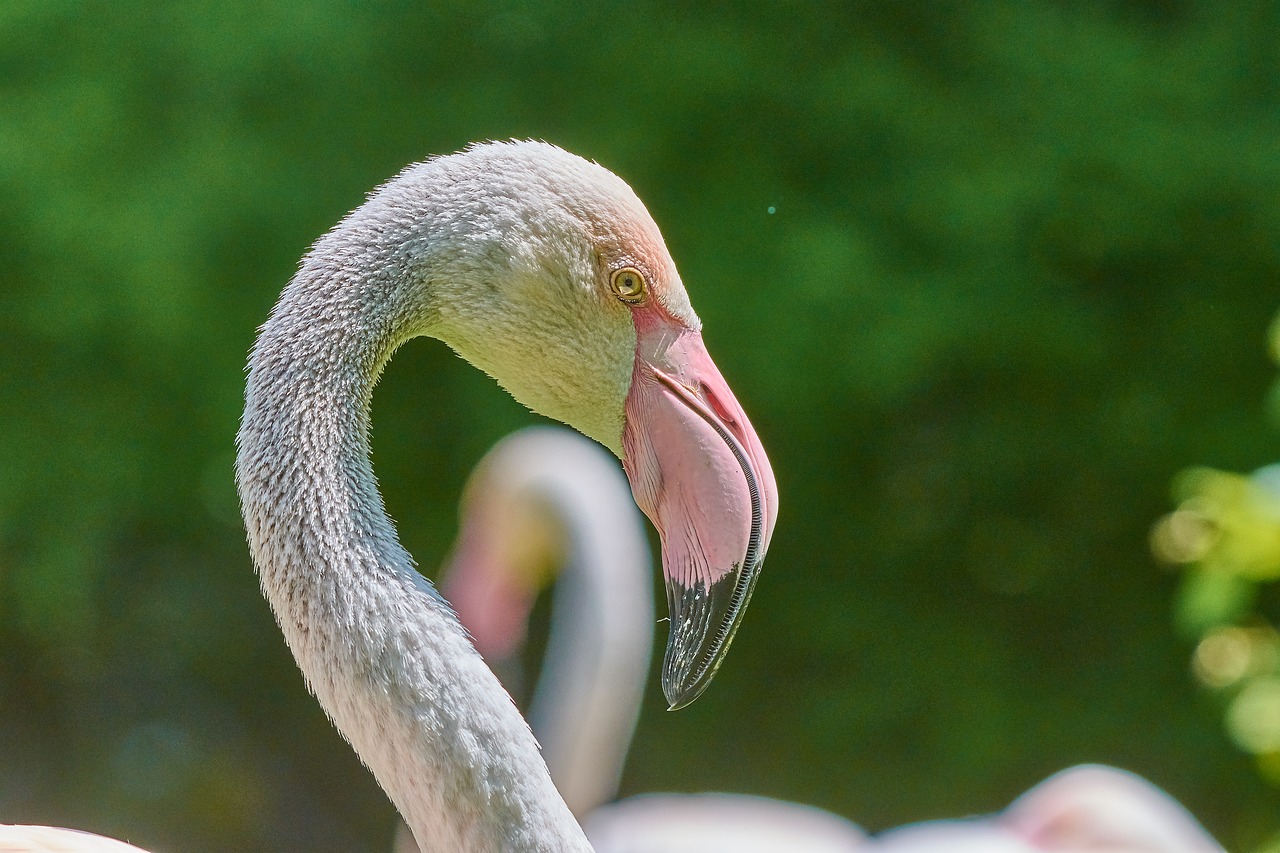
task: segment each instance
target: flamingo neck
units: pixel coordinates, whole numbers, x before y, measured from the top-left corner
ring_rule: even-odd
[[[401,812],[424,850],[589,851],[582,832],[553,786],[532,734],[509,698],[470,643],[447,604],[415,569],[384,509],[368,456],[369,403],[379,372],[400,342],[427,329],[412,326],[400,306],[424,276],[406,276],[384,223],[362,223],[357,212],[317,245],[278,302],[251,355],[244,416],[238,438],[237,478],[252,556],[265,594],[310,689]]]
[[[640,517],[621,473],[602,452],[595,468],[581,464],[571,469],[575,476],[616,479],[586,488],[587,483],[563,483],[546,494],[561,516],[571,547],[554,591],[549,638],[543,668],[529,708],[529,721],[542,747],[553,778],[573,813],[582,816],[615,798],[639,714],[651,656],[653,627],[652,559]]]
[[[505,438],[487,454],[468,484],[463,503],[462,529],[446,586],[486,652],[499,660],[515,657],[527,630],[536,591],[550,580],[548,565],[557,568],[547,646],[528,716],[556,785],[574,814],[581,816],[614,799],[639,713],[652,650],[653,623],[652,562],[643,517],[632,499],[630,485],[616,461],[605,449],[560,427],[529,427]]]

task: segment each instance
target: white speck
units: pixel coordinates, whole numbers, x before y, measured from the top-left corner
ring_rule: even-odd
[[[768,214],[772,215],[776,213],[776,206],[770,205],[767,209]]]

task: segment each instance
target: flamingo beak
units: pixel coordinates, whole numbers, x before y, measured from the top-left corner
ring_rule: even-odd
[[[776,519],[777,491],[773,473],[758,437],[705,348],[701,334],[654,312],[636,312],[637,352],[625,410],[624,465],[635,499],[660,533],[663,569],[670,610],[670,629],[662,673],[663,690],[672,710],[685,707],[704,692],[724,659],[756,584]]]

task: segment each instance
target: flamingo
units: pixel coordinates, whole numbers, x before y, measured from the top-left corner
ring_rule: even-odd
[[[1058,772],[1020,796],[997,818],[999,823],[1043,849],[1070,851],[1079,850],[1132,851],[1144,853],[1225,853],[1221,847],[1187,809],[1167,793],[1139,775],[1106,765],[1084,764]]]
[[[672,618],[661,679],[670,706],[682,707],[701,695],[721,665],[759,575],[778,511],[776,484],[760,441],[702,343],[701,326],[655,222],[630,187],[607,169],[544,142],[485,143],[408,167],[313,245],[261,329],[251,355],[235,471],[251,553],[266,597],[310,690],[397,807],[423,850],[510,851],[587,851],[588,841],[552,782],[529,728],[443,599],[414,567],[382,505],[368,453],[369,406],[377,376],[398,346],[421,334],[441,339],[531,409],[573,426],[621,457],[637,503],[658,529]]]
[[[598,851],[740,851],[784,849],[822,853],[860,849],[865,835],[846,820],[816,808],[759,797],[728,794],[647,794],[613,804],[640,707],[652,643],[651,562],[641,519],[629,497],[627,483],[615,461],[597,445],[566,429],[533,426],[503,439],[477,466],[464,489],[459,538],[441,586],[487,661],[500,672],[520,651],[537,591],[554,582],[554,603],[543,668],[533,693],[528,717],[555,783]],[[396,853],[416,853],[417,848],[403,828],[397,839]]]
[[[504,438],[479,463],[464,489],[459,537],[441,587],[484,658],[499,672],[521,651],[536,592],[555,577],[553,607],[543,666],[529,705],[528,718],[558,790],[578,819],[615,797],[639,713],[649,669],[653,637],[652,560],[642,518],[631,499],[624,475],[607,451],[570,430],[553,427],[530,427]]]
[[[1072,767],[1055,774],[1024,793],[999,815],[959,821],[932,821],[891,830],[879,836],[869,850],[890,853],[1124,853],[1226,853],[1190,813],[1171,796],[1141,776],[1109,766],[1089,764]]]
[[[685,794],[641,794],[602,807],[584,818],[584,828],[597,853],[776,853],[859,853],[872,849],[866,835],[851,822],[817,807],[759,796],[713,792]]]
[[[22,825],[0,825],[0,853],[147,853],[138,847],[110,838],[78,830],[54,827]]]

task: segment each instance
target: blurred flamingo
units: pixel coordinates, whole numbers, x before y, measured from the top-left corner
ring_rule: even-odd
[[[483,656],[497,672],[516,676],[517,658],[523,646],[534,601],[540,590],[554,580],[550,628],[541,671],[529,704],[528,717],[556,786],[575,815],[580,817],[615,797],[639,712],[650,663],[654,621],[652,581],[653,565],[643,520],[630,496],[628,484],[615,460],[597,444],[559,427],[530,427],[505,438],[490,451],[474,471],[464,491],[459,538],[441,587]]]
[[[147,853],[137,847],[111,838],[71,829],[42,826],[20,825],[0,825],[0,853]]]
[[[1223,849],[1185,807],[1163,790],[1135,773],[1103,765],[1081,765],[1057,773],[1022,795],[997,818],[1000,824],[1044,849],[1068,851],[1082,850],[1139,851],[1154,853],[1222,853]]]
[[[1002,813],[989,817],[957,821],[935,821],[898,828],[879,835],[871,849],[888,853],[1224,853],[1223,849],[1182,805],[1155,785],[1135,774],[1104,765],[1080,765],[1057,773],[1020,796]]]

